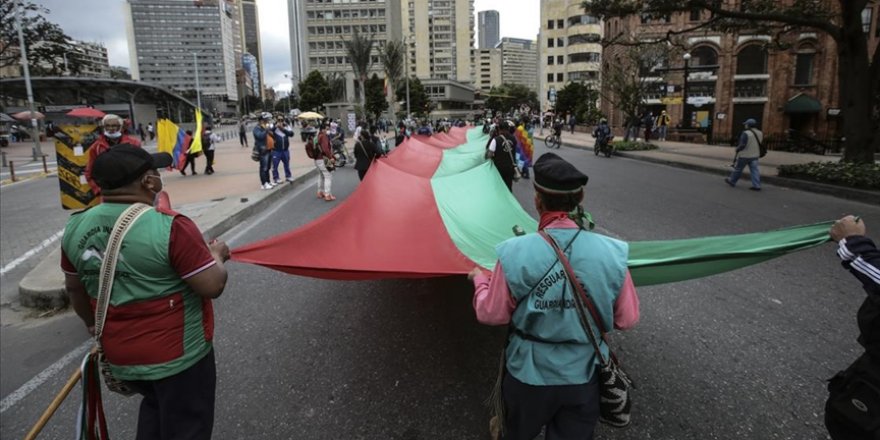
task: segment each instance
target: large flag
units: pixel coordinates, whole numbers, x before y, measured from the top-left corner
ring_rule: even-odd
[[[202,139],[202,115],[200,109],[196,108],[195,113],[196,126],[193,132],[193,139],[189,151],[190,154],[195,154],[200,153],[203,151],[201,139]]]
[[[260,265],[292,274],[331,279],[352,280],[391,278],[418,278],[468,273],[475,265],[491,270],[496,262],[495,246],[514,235],[513,228],[518,226],[527,232],[534,232],[538,225],[506,188],[492,162],[483,158],[486,136],[479,131],[454,128],[449,132],[430,136],[414,136],[372,165],[364,180],[347,200],[328,213],[297,229],[233,250],[232,260]],[[637,286],[681,281],[725,272],[826,243],[831,222],[766,232],[690,239],[630,243],[628,265]]]
[[[180,171],[184,168],[186,161],[186,154],[191,138],[184,130],[169,120],[165,119],[160,119],[157,123],[157,131],[158,151],[169,153],[173,159],[172,167]]]

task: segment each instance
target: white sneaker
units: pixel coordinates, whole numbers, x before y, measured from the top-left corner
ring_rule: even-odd
[[[294,181],[295,180],[291,177],[289,177],[285,179],[287,183],[288,182],[293,183]]]
[[[264,184],[260,187],[264,190],[268,190],[273,188],[273,186],[269,183],[268,182]]]

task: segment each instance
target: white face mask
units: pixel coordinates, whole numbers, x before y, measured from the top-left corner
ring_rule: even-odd
[[[111,139],[115,139],[120,138],[122,134],[120,131],[114,132],[110,132],[104,131],[104,136]]]

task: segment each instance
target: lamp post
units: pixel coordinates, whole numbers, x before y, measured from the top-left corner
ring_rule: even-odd
[[[686,52],[683,56],[684,62],[684,77],[682,93],[683,97],[683,128],[687,129],[691,128],[691,117],[688,111],[688,90],[689,68],[689,64],[691,57],[690,53]]]
[[[42,156],[41,147],[39,142],[38,123],[36,118],[32,86],[31,85],[26,49],[24,38],[21,18],[24,7],[20,0],[17,4],[15,17],[18,36],[21,59],[25,81],[29,108],[30,112],[31,134],[34,144],[32,151],[33,161]]]
[[[410,37],[409,35],[404,37],[404,42],[406,47],[405,54],[405,64],[406,86],[406,119],[408,120],[410,117],[410,88],[409,84],[410,80],[410,73],[408,67],[408,61],[410,53],[409,49],[409,45],[408,41]]]
[[[192,54],[194,63],[195,75],[195,85],[197,97],[197,105],[200,112],[202,107],[201,103],[200,92],[199,71],[197,59],[197,55],[194,51]]]

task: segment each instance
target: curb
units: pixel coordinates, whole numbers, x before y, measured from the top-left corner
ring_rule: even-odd
[[[61,249],[60,245],[50,253],[19,282],[19,301],[22,306],[39,310],[66,308],[70,304],[64,285],[64,275],[60,268]],[[292,182],[268,193],[264,197],[260,197],[260,193],[254,193],[242,196],[236,199],[225,200],[213,208],[219,212],[228,210],[227,214],[218,214],[220,221],[203,229],[203,236],[207,239],[218,237],[240,223],[247,217],[257,212],[265,209],[291,191],[299,184],[314,177],[318,172],[315,167],[296,178]]]
[[[850,200],[876,205],[880,205],[880,192],[832,185],[809,181],[775,176],[762,176],[760,181],[778,186],[827,195],[831,195]],[[724,176],[728,175],[729,171],[708,166],[678,162],[666,159],[662,159],[626,152],[615,151],[614,155],[630,159],[659,164]],[[565,147],[592,151],[593,147],[562,143]]]

